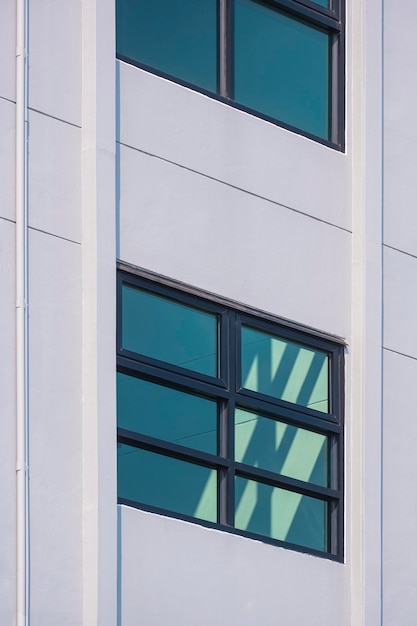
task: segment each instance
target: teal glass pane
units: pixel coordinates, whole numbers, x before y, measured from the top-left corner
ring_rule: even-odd
[[[235,412],[235,457],[236,461],[281,474],[288,477],[324,486],[328,485],[327,438],[323,435],[316,433],[237,408]]]
[[[217,91],[217,0],[116,0],[116,30],[117,52],[135,61],[140,62],[175,77],[214,92]]]
[[[330,8],[330,0],[311,0],[316,4],[317,4],[326,8]]]
[[[217,315],[206,313],[191,307],[137,288],[123,285],[122,302],[122,348],[211,376],[217,376]]]
[[[172,512],[192,516],[196,518],[213,522],[217,522],[217,474],[215,470],[126,445],[118,444],[118,497],[131,500],[135,502],[168,510]]]
[[[304,547],[327,552],[327,503],[321,500],[236,476],[235,483],[235,524],[236,528],[275,539],[289,542]]]
[[[328,33],[309,24],[293,18],[288,15],[252,0],[235,0],[235,74],[234,97],[236,101],[278,120],[324,139],[329,139],[330,115],[329,100],[330,78],[330,39]]]
[[[118,426],[133,431],[170,442],[200,450],[213,454],[217,454],[217,407],[216,402],[197,396],[120,373],[117,373],[117,404]]]
[[[329,383],[328,374],[329,366],[327,353],[311,349],[267,333],[258,331],[248,327],[242,327],[241,339],[242,343],[242,372],[242,387],[283,400],[323,412],[329,412]]]

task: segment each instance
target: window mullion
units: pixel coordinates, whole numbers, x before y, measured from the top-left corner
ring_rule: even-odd
[[[232,17],[233,7],[233,0],[219,0],[219,95],[225,98],[233,99],[233,21]]]

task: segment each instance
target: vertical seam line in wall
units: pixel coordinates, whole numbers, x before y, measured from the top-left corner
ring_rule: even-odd
[[[383,515],[384,503],[384,396],[383,392],[384,388],[384,322],[384,234],[385,207],[384,198],[385,179],[384,174],[385,152],[384,120],[385,106],[384,98],[385,96],[385,59],[384,55],[385,45],[385,27],[384,23],[385,9],[385,0],[381,0],[381,71],[382,75],[381,80],[381,314],[381,373],[380,397],[381,409],[381,433],[380,437],[381,455],[380,490],[380,516],[381,520],[380,543],[380,560],[381,558],[380,573],[381,617],[381,626],[383,626],[384,620],[384,519]]]
[[[16,622],[17,626],[29,626],[29,521],[28,446],[28,226],[28,108],[27,104],[28,94],[28,0],[16,0],[16,113],[15,182],[16,238],[15,243],[16,281],[15,285],[16,293]]]

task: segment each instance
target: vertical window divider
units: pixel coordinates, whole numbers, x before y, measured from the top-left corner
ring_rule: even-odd
[[[227,0],[218,0],[219,4],[218,6],[219,14],[219,94],[223,97],[227,97],[227,77],[228,73],[227,60],[227,4],[228,4]]]
[[[227,480],[228,490],[227,515],[228,525],[234,526],[235,504],[235,428],[234,421],[236,400],[237,380],[236,374],[238,366],[237,362],[236,337],[237,327],[236,314],[233,312],[229,312],[229,391],[227,441],[227,447],[228,457],[232,462],[228,472]]]

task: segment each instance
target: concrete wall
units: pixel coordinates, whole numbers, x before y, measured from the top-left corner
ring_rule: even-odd
[[[409,626],[415,625],[417,610],[415,584],[417,577],[417,554],[413,521],[417,515],[417,463],[414,445],[416,434],[415,418],[417,367],[417,218],[416,207],[417,193],[415,144],[417,137],[414,114],[417,104],[417,91],[414,75],[415,38],[413,34],[417,25],[417,9],[414,2],[408,0],[403,7],[407,18],[402,20],[394,0],[386,0],[384,16],[385,104],[384,129],[384,326],[384,374],[383,451],[384,455],[383,472],[383,590],[384,624],[399,623]]]

